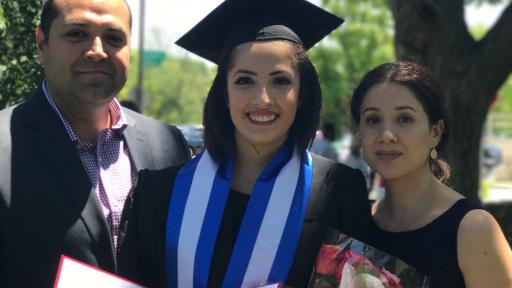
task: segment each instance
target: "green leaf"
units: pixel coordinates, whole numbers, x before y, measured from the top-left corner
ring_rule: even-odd
[[[26,35],[31,35],[40,13],[41,6],[41,1],[30,1],[0,0],[0,88],[0,110],[4,107],[18,102],[22,100],[34,90],[40,83],[43,78],[42,69],[35,59],[36,51],[32,36],[31,38]]]
[[[4,35],[6,28],[6,21],[4,16],[4,12],[2,7],[0,4],[0,36]]]
[[[485,3],[490,4],[494,4],[503,3],[507,1],[508,0],[465,0],[466,5],[467,4],[470,4],[481,5]]]
[[[202,122],[202,115],[203,105],[214,76],[212,69],[203,62],[184,57],[180,57],[167,55],[158,66],[144,68],[144,90],[143,109],[145,114],[173,124],[181,124],[190,123],[197,124]],[[136,85],[138,61],[139,56],[137,51],[133,51],[131,59],[131,68],[129,71],[128,80],[119,97],[125,99],[133,97]]]
[[[369,0],[365,1],[351,0],[323,0],[322,4],[328,10],[343,17],[346,22],[315,47],[309,53],[318,72],[322,87],[323,100],[324,104],[323,120],[333,123],[338,127],[343,127],[346,131],[350,126],[348,103],[354,88],[358,83],[363,75],[372,68],[384,62],[394,61],[393,34],[394,22],[385,0]]]

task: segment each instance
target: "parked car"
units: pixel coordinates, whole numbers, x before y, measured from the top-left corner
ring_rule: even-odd
[[[203,148],[204,147],[203,134],[203,126],[199,124],[185,124],[176,126],[180,129],[184,136],[190,148],[191,148],[192,154],[194,156],[200,152]]]
[[[482,148],[483,152],[482,153],[482,176],[485,178],[494,177],[495,168],[502,163],[503,156],[502,149],[499,147],[494,145],[484,144]]]

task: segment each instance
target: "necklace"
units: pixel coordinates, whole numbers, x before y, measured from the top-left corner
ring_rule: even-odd
[[[257,155],[260,155],[260,152],[254,144],[251,144],[252,148],[253,148]]]

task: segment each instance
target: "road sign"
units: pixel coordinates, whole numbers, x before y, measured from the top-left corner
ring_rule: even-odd
[[[148,51],[144,51],[143,56],[144,63],[143,63],[145,68],[158,67],[163,61],[166,57],[166,53],[163,51],[154,50],[150,50]]]

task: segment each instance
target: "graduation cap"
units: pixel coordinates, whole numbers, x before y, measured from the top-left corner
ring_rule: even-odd
[[[218,64],[223,53],[243,43],[255,41],[286,40],[301,45],[307,50],[312,47],[332,31],[341,25],[344,20],[305,0],[226,0],[222,3],[175,43],[181,47],[201,57]]]

